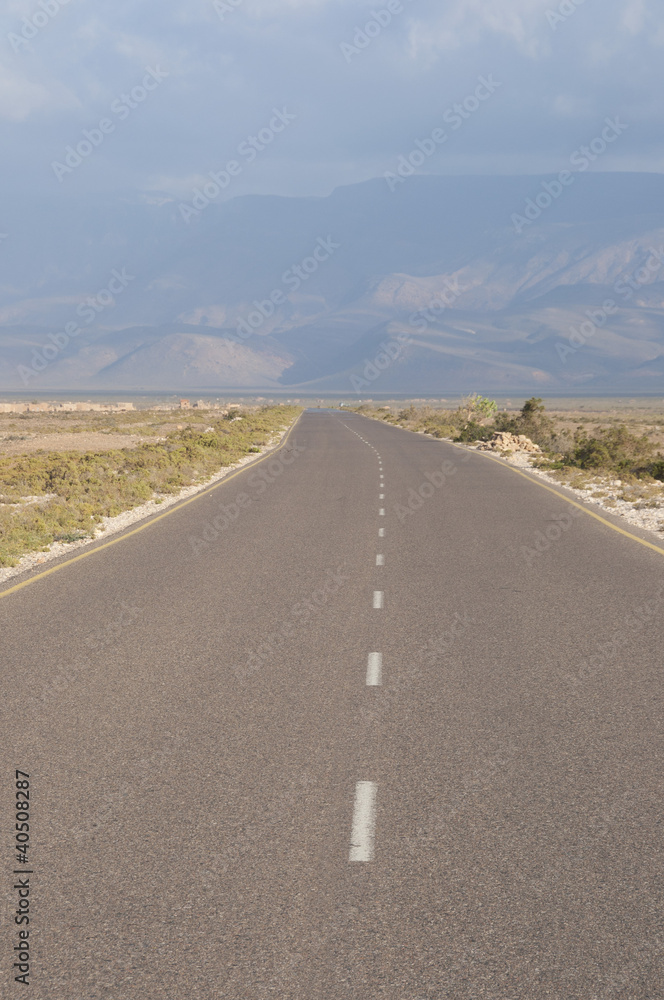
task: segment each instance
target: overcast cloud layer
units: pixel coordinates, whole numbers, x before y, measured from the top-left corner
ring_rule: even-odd
[[[0,140],[4,152],[0,178],[5,196],[101,193],[137,189],[185,197],[209,174],[235,159],[241,167],[226,189],[225,197],[248,193],[325,195],[335,187],[395,171],[400,158],[441,127],[446,137],[417,169],[432,173],[539,173],[565,169],[573,152],[600,134],[606,118],[618,116],[627,127],[592,169],[661,171],[664,106],[662,102],[664,27],[660,0],[388,0],[362,3],[352,0],[114,0],[5,0],[0,30]],[[275,107],[294,119],[251,157],[237,154],[241,143],[269,126]],[[84,128],[98,141],[92,153],[66,171],[54,167],[84,138]],[[460,124],[450,109],[469,98]],[[108,132],[94,132],[106,118]],[[149,68],[151,91],[143,87]],[[477,86],[483,98],[475,111]]]

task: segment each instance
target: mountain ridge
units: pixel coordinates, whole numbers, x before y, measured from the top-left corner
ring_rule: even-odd
[[[540,386],[551,391],[571,391],[580,384],[595,390],[660,391],[664,380],[664,210],[664,178],[657,174],[575,174],[574,184],[519,235],[510,220],[539,189],[545,177],[412,177],[392,193],[380,179],[338,188],[325,198],[246,196],[210,206],[190,228],[178,222],[176,201],[111,205],[66,204],[66,211],[50,204],[43,209],[51,224],[66,228],[58,255],[48,242],[30,257],[29,232],[23,231],[11,250],[11,235],[2,248],[7,265],[0,291],[0,388],[12,390],[31,385],[52,389],[225,388],[318,387],[350,392],[384,344],[398,341],[402,349],[371,386],[385,392],[453,391],[470,387],[511,391]],[[130,278],[109,304],[108,276],[121,267]],[[78,325],[79,332],[63,341],[67,323]],[[615,308],[601,321],[599,311],[608,300]],[[96,313],[96,323],[81,323],[80,315]]]

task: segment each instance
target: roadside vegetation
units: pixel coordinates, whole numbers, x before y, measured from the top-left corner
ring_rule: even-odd
[[[244,456],[256,452],[293,421],[300,411],[298,407],[272,406],[244,412],[230,411],[224,416],[215,411],[198,410],[187,414],[177,413],[178,424],[169,423],[163,428],[164,414],[136,413],[120,418],[123,431],[132,420],[140,437],[137,446],[113,449],[111,433],[108,448],[89,451],[59,451],[50,447],[25,454],[0,455],[0,567],[16,565],[22,555],[30,551],[46,550],[53,541],[72,541],[91,536],[104,517],[112,517],[150,500],[164,498],[188,486],[204,481],[224,467],[232,465]],[[87,425],[98,427],[101,422],[98,415]],[[153,431],[156,440],[142,440]],[[152,425],[161,424],[159,435]],[[84,427],[78,414],[77,427]],[[53,434],[53,444],[57,444],[57,433]]]
[[[592,475],[617,478],[624,484],[649,483],[658,488],[664,478],[664,459],[661,428],[657,425],[645,428],[630,426],[613,418],[601,426],[591,417],[580,418],[576,427],[546,412],[542,399],[531,396],[517,412],[499,411],[496,402],[473,393],[455,410],[435,409],[431,406],[402,408],[364,405],[353,408],[358,412],[413,430],[467,444],[490,440],[495,433],[501,431],[526,436],[542,449],[542,454],[535,464],[542,469],[561,472],[560,478],[577,485]]]

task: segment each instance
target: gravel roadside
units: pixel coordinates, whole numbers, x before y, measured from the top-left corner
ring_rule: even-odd
[[[596,481],[590,488],[576,488],[560,480],[544,470],[534,468],[532,464],[534,457],[530,452],[518,451],[507,457],[491,452],[492,457],[526,470],[543,479],[551,485],[559,488],[563,487],[571,492],[579,499],[597,506],[605,512],[623,517],[630,524],[653,533],[661,544],[664,539],[664,489],[662,493],[662,506],[643,509],[636,508],[632,502],[621,499],[623,485],[621,480],[610,477],[593,476]],[[456,445],[472,451],[480,451],[477,446]]]

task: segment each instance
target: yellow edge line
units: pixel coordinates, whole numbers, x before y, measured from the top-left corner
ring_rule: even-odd
[[[540,487],[550,492],[562,500],[582,511],[589,516],[615,531],[664,556],[664,549],[635,535],[628,531],[617,526],[594,512],[589,510],[583,505],[573,500],[547,484],[540,482],[538,478],[523,472],[506,462],[484,452],[474,452],[477,454],[521,476],[531,483]],[[455,448],[466,453],[471,453],[471,449],[466,449],[452,442],[444,442],[449,443]],[[410,433],[416,434],[417,432],[409,431],[405,428],[398,428]],[[379,418],[368,418],[383,423]]]
[[[475,452],[483,457],[519,475],[528,481],[552,493],[560,499],[582,511],[589,516],[615,531],[664,556],[664,549],[635,535],[628,531],[619,527],[592,511],[587,509],[584,505],[571,499],[552,487],[539,481],[535,476],[525,473],[506,462],[482,452]],[[459,450],[469,452],[471,449],[464,449],[454,445]]]
[[[277,448],[272,449],[255,461],[247,464],[234,472],[182,502],[176,504],[163,513],[153,517],[149,517],[137,527],[117,537],[41,572],[30,578],[3,591],[0,591],[0,600],[74,563],[98,553],[135,535],[204,496],[227,482],[271,457],[283,448],[302,415],[301,413],[288,430],[283,439]]]

